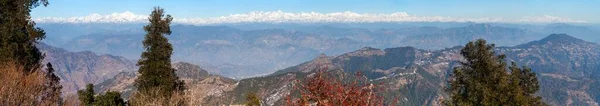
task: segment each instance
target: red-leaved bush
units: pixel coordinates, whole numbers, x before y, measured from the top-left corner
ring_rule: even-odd
[[[286,99],[286,105],[291,106],[305,106],[309,105],[324,106],[379,106],[383,105],[383,98],[378,92],[382,90],[376,84],[370,84],[366,77],[362,76],[360,73],[356,73],[354,80],[350,82],[345,83],[337,78],[332,76],[327,72],[327,68],[323,68],[318,70],[313,76],[305,80],[305,83],[300,83],[302,82],[296,80],[294,83],[296,85],[290,94]],[[299,98],[293,98],[293,92],[299,93]]]

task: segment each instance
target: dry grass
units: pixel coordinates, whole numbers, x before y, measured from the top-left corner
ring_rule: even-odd
[[[152,92],[146,93],[135,92],[132,96],[129,102],[130,105],[135,106],[179,106],[192,105],[190,104],[186,104],[188,98],[183,94],[181,93],[174,93],[169,97],[155,97],[150,95],[156,94],[159,92],[154,92],[150,91]],[[154,90],[157,91],[159,90]]]
[[[77,95],[75,94],[70,94],[66,96],[65,96],[63,104],[63,106],[79,106],[80,104],[80,102]]]
[[[44,77],[45,73],[38,70],[28,74],[23,73],[24,68],[16,65],[11,62],[5,63],[0,63],[0,86],[0,101],[0,105],[5,106],[22,106],[20,105],[28,106],[47,105],[58,104],[45,100],[41,100],[42,95],[44,95],[44,89],[47,88],[43,85],[46,83]]]

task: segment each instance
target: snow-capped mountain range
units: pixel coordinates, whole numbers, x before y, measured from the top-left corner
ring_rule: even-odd
[[[182,24],[201,25],[223,24],[240,23],[364,23],[387,22],[463,22],[510,23],[586,23],[584,21],[568,19],[549,15],[537,16],[529,16],[516,19],[508,19],[491,17],[462,18],[438,16],[418,16],[410,15],[406,12],[382,13],[377,14],[369,13],[358,13],[349,11],[343,12],[326,13],[312,12],[305,12],[293,13],[280,11],[256,11],[240,14],[232,14],[228,16],[224,16],[208,18],[178,18],[174,15],[174,22]],[[33,17],[34,21],[40,23],[143,23],[147,21],[147,15],[134,13],[127,11],[120,13],[115,13],[102,15],[96,13],[85,16],[73,17]]]

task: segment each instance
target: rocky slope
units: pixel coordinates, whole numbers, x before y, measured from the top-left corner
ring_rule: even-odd
[[[455,47],[436,51],[418,49],[410,47],[398,47],[385,49],[365,48],[337,56],[321,56],[311,61],[279,71],[267,76],[245,79],[241,80],[237,86],[230,94],[231,101],[235,103],[243,103],[243,92],[256,91],[265,105],[281,105],[283,99],[294,85],[292,80],[302,80],[312,73],[314,69],[325,66],[332,69],[339,70],[345,74],[361,71],[374,83],[380,83],[384,85],[385,92],[383,94],[388,103],[396,99],[402,105],[440,105],[440,99],[447,97],[442,88],[446,85],[446,79],[452,68],[458,65],[456,61],[461,61],[462,57],[459,53],[461,47]],[[540,40],[512,47],[498,47],[497,52],[507,55],[507,60],[531,67],[538,75],[542,87],[538,94],[542,96],[546,102],[552,105],[597,105],[600,100],[600,95],[597,90],[600,89],[600,74],[599,63],[594,61],[600,60],[600,45],[583,41],[564,34],[554,34]]]
[[[37,46],[45,56],[43,63],[49,63],[53,64],[54,69],[56,69],[55,73],[59,76],[61,80],[60,82],[63,87],[63,94],[74,94],[78,90],[83,88],[87,83],[97,84],[111,78],[121,72],[131,72],[137,69],[134,63],[122,57],[109,55],[98,55],[94,53],[88,51],[80,52],[70,52],[63,49],[50,46],[40,42]]]
[[[451,49],[440,51],[427,51],[409,47],[389,48],[384,50],[367,47],[356,51],[336,56],[326,57],[328,56],[322,56],[308,62],[282,70],[268,76],[246,79],[241,80],[237,88],[232,93],[234,101],[243,102],[243,97],[240,93],[251,91],[258,92],[257,94],[261,96],[265,105],[281,105],[283,98],[289,94],[291,88],[293,88],[291,81],[304,79],[314,72],[314,70],[320,67],[327,67],[342,76],[347,76],[359,71],[374,83],[379,83],[383,84],[385,97],[387,97],[386,102],[390,104],[393,98],[398,98],[400,105],[430,105],[439,103],[438,99],[443,97],[443,93],[440,88],[443,86],[446,73],[454,63],[454,61],[460,59],[455,49]]]
[[[230,102],[220,101],[215,101],[223,98],[221,97],[226,97],[225,92],[231,91],[236,85],[236,81],[230,78],[225,77],[218,75],[214,75],[210,74],[205,70],[196,65],[184,62],[173,63],[172,67],[176,69],[176,73],[185,83],[186,88],[185,94],[190,98],[195,98],[190,100],[190,104],[224,104]],[[137,72],[123,72],[110,79],[95,86],[95,90],[101,93],[108,91],[117,91],[121,92],[123,97],[127,99],[132,93],[136,90],[134,85],[133,85],[138,76]]]
[[[541,40],[520,45],[510,48],[506,48],[500,49],[501,53],[505,53],[510,60],[513,60],[520,64],[532,67],[532,70],[538,73],[541,85],[541,92],[538,93],[544,97],[544,101],[557,105],[595,105],[597,106],[600,101],[600,61],[600,45],[584,41],[565,34],[553,34]]]

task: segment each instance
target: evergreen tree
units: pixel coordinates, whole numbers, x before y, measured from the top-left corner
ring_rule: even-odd
[[[46,66],[47,70],[46,71],[45,78],[46,82],[45,87],[45,93],[43,96],[42,100],[48,101],[52,103],[56,103],[60,104],[62,102],[61,93],[62,86],[60,84],[60,78],[54,74],[54,70],[55,71],[51,63],[47,63]]]
[[[541,98],[534,95],[534,94],[539,88],[536,76],[529,68],[523,67],[523,69],[519,68],[514,62],[509,68],[506,63],[505,63],[505,55],[496,55],[493,44],[486,44],[485,40],[480,39],[474,42],[470,42],[460,51],[466,61],[461,62],[461,66],[454,68],[452,76],[450,80],[450,85],[448,89],[450,96],[449,100],[444,101],[446,105],[471,106],[477,106],[520,105],[546,105],[541,100]]]
[[[150,15],[149,20],[150,23],[143,28],[147,33],[143,42],[144,50],[139,61],[137,65],[140,66],[138,71],[141,75],[139,77],[136,81],[135,85],[140,92],[154,94],[156,91],[158,94],[152,96],[170,96],[173,91],[179,91],[183,89],[183,83],[179,80],[175,73],[175,69],[172,68],[171,65],[172,46],[164,35],[171,35],[170,24],[173,18],[169,15],[164,16],[164,10],[159,7],[155,7]]]
[[[515,95],[519,96],[523,96],[520,98],[525,98],[520,102],[523,103],[527,103],[525,104],[516,104],[519,105],[534,105],[538,106],[543,105],[548,105],[543,102],[542,103],[541,97],[535,95],[535,91],[536,93],[538,91],[540,86],[535,73],[531,71],[531,69],[527,67],[524,67],[520,68],[515,64],[517,63],[512,62],[510,67],[509,68],[511,71],[511,76],[510,76],[512,81],[510,86],[508,87],[511,88],[522,88],[517,90],[519,91],[513,91]]]
[[[92,103],[96,106],[124,106],[126,105],[125,101],[121,98],[121,94],[119,92],[115,92],[109,91],[110,92],[106,92],[104,95],[100,95],[96,97],[94,103]]]
[[[29,73],[40,68],[43,57],[42,53],[37,49],[35,45],[38,41],[42,40],[45,36],[45,32],[40,28],[36,28],[34,23],[31,19],[30,13],[32,9],[40,5],[48,5],[48,0],[0,0],[0,62],[4,62],[13,61],[20,65],[24,66],[25,72]]]
[[[77,92],[82,106],[92,106],[95,101],[94,95],[93,84],[89,84],[87,85],[85,90],[80,90]]]

